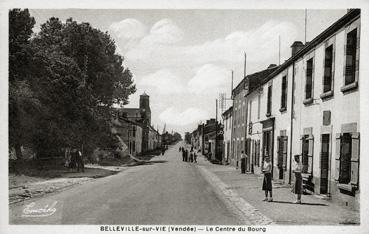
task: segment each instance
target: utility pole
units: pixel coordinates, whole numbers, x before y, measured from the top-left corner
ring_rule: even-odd
[[[305,9],[305,16],[304,20],[305,22],[304,27],[305,31],[304,38],[304,44],[306,45],[307,30],[307,9]]]
[[[244,76],[243,77],[247,76],[246,75],[246,65],[247,55],[245,51],[244,53]]]
[[[216,99],[216,121],[215,125],[216,123],[215,128],[215,154],[214,152],[215,159],[219,159],[217,157],[217,143],[218,127],[218,99]]]
[[[232,69],[231,73],[232,71],[231,82],[231,99],[233,99],[232,94],[233,96],[233,81],[234,77],[233,79],[234,72]]]
[[[280,65],[280,57],[281,59],[280,52],[280,46],[281,48],[280,44],[281,44],[280,36],[279,34],[278,41],[278,65]]]

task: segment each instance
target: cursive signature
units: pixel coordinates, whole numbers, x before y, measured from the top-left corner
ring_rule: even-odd
[[[36,203],[34,202],[31,203],[25,206],[25,209],[24,207],[22,216],[25,217],[44,217],[53,215],[56,211],[56,209],[55,207],[57,203],[57,201],[54,201],[49,207],[49,204],[47,204],[43,207],[37,208],[35,207]]]

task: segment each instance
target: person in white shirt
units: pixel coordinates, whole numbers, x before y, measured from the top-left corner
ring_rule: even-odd
[[[293,203],[297,204],[301,204],[302,187],[302,174],[301,176],[302,169],[302,165],[300,161],[300,155],[294,155],[294,159],[295,161],[293,167],[293,171],[295,175],[295,179],[294,190],[293,190],[296,195],[297,195],[297,200]]]
[[[265,160],[262,166],[262,171],[264,175],[264,177],[262,189],[263,190],[265,191],[265,198],[263,201],[273,202],[272,191],[272,182],[271,175],[272,167],[269,156],[265,157]],[[270,197],[268,200],[268,190],[269,192]]]

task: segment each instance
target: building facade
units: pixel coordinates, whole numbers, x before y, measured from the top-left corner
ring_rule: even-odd
[[[300,42],[295,42],[292,46],[292,56],[264,79],[258,81],[257,85],[248,89],[245,99],[248,111],[246,121],[248,129],[247,142],[247,150],[251,155],[251,165],[254,173],[260,173],[260,168],[266,155],[270,157],[273,165],[273,179],[286,183],[291,183],[294,179],[291,169],[294,155],[299,155],[303,166],[303,182],[305,191],[327,197],[346,206],[358,209],[360,196],[359,181],[360,142],[359,95],[360,16],[360,9],[351,10],[310,42],[304,45]]]
[[[249,94],[251,90],[258,86],[261,82],[265,80],[267,76],[277,69],[276,65],[271,64],[267,69],[248,75],[242,80],[232,92],[233,103],[233,107],[232,120],[233,121],[231,137],[232,137],[231,156],[229,160],[230,164],[238,168],[240,161],[240,155],[243,150],[247,155],[251,155],[250,148],[251,141],[248,139],[248,134],[247,119],[249,115],[246,103],[247,103],[245,96]],[[250,172],[252,170],[251,157],[248,157],[246,161],[246,170]]]
[[[231,107],[227,109],[224,113],[222,113],[224,138],[223,143],[223,162],[227,164],[229,161],[231,153],[231,149],[232,131],[232,118],[233,108],[231,105]]]

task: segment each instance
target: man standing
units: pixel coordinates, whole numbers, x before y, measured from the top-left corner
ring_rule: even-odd
[[[81,169],[82,172],[84,172],[84,164],[82,154],[79,150],[76,150],[76,157],[77,171],[78,173]]]
[[[182,150],[182,161],[185,161],[185,152],[184,148],[180,149]]]
[[[243,152],[245,151],[241,151],[241,173],[244,174],[245,174],[246,168],[246,161],[247,155]]]

